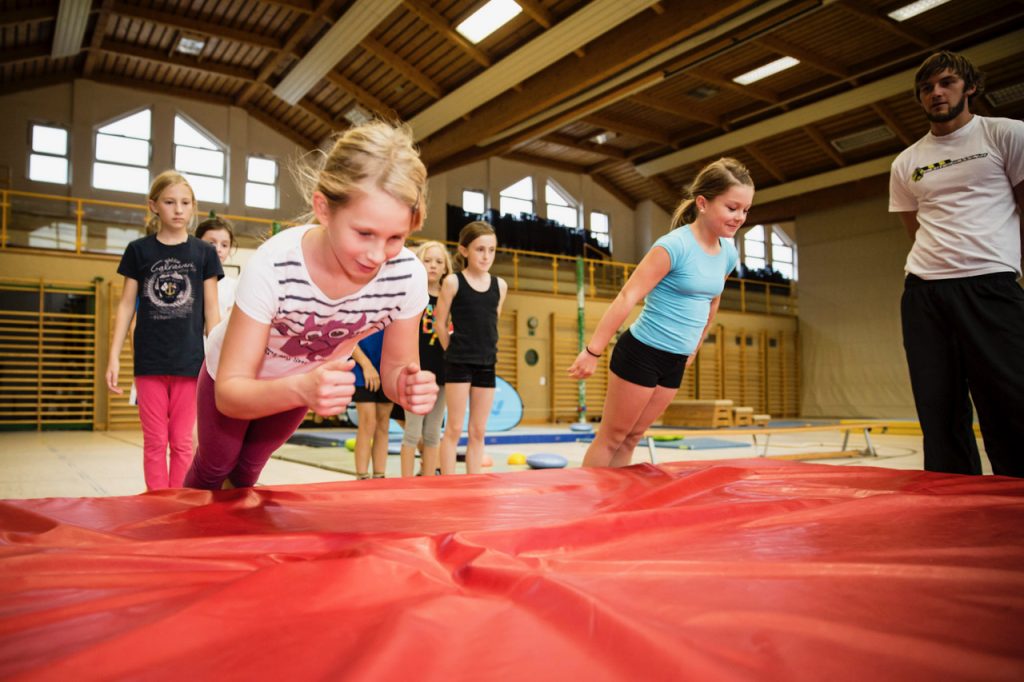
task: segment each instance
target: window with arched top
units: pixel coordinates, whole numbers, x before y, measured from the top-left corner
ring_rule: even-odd
[[[533,178],[528,176],[499,191],[499,210],[501,214],[506,215],[518,216],[524,213],[531,215],[535,214],[534,201]]]
[[[92,184],[93,188],[146,195],[150,186],[151,135],[152,115],[148,108],[114,120],[97,128],[94,140],[94,159],[92,171]]]
[[[195,123],[178,114],[174,120],[174,168],[185,176],[191,185],[198,201],[222,204],[227,204],[226,183],[226,147]]]
[[[579,226],[579,209],[578,204],[568,193],[552,180],[546,182],[545,197],[547,213],[547,218],[569,228],[575,228]]]
[[[753,270],[764,268],[767,263],[765,243],[765,233],[763,225],[755,225],[746,232],[743,237],[743,263],[745,268]]]

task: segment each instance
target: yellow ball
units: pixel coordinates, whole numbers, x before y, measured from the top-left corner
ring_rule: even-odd
[[[507,462],[510,465],[522,465],[526,464],[526,456],[522,453],[513,453],[508,457]]]
[[[346,440],[344,444],[346,448],[350,451],[354,451],[356,442],[356,439],[353,437]]]

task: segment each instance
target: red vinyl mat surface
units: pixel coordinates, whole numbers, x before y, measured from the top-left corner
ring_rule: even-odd
[[[1,679],[292,680],[815,680],[1024,679],[1024,481],[997,477],[967,477],[873,468],[736,460],[635,466],[621,470],[566,469],[445,478],[348,482],[207,493],[179,490],[116,498],[49,499],[0,502],[0,675]]]

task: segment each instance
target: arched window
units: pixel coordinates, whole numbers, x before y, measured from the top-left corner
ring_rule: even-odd
[[[94,188],[146,195],[149,189],[150,179],[149,166],[151,154],[151,109],[144,109],[101,126],[96,130],[92,182]]]
[[[521,213],[535,214],[534,203],[533,178],[529,176],[501,190],[499,198],[500,202],[499,207],[500,213],[518,217]]]
[[[764,268],[766,264],[765,233],[762,225],[755,225],[746,232],[743,237],[743,263],[746,268],[752,270],[760,269]]]
[[[210,135],[201,130],[199,126],[176,114],[174,122],[174,167],[188,179],[199,202],[227,203],[225,178],[226,174],[226,149]]]
[[[546,184],[545,195],[547,214],[547,218],[569,228],[575,228],[579,226],[579,211],[577,203],[571,196],[553,181],[549,180]]]

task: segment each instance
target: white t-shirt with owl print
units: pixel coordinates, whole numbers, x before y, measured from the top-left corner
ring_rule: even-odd
[[[262,244],[246,264],[238,283],[235,306],[254,320],[270,326],[270,333],[257,379],[274,378],[307,372],[329,359],[348,358],[360,338],[384,328],[394,320],[419,317],[428,301],[426,274],[421,262],[406,247],[394,258],[385,262],[371,281],[358,291],[339,299],[333,299],[324,294],[311,279],[302,250],[302,238],[314,225],[304,225],[287,229]],[[207,371],[215,380],[227,322],[226,318],[210,333],[206,361]]]

